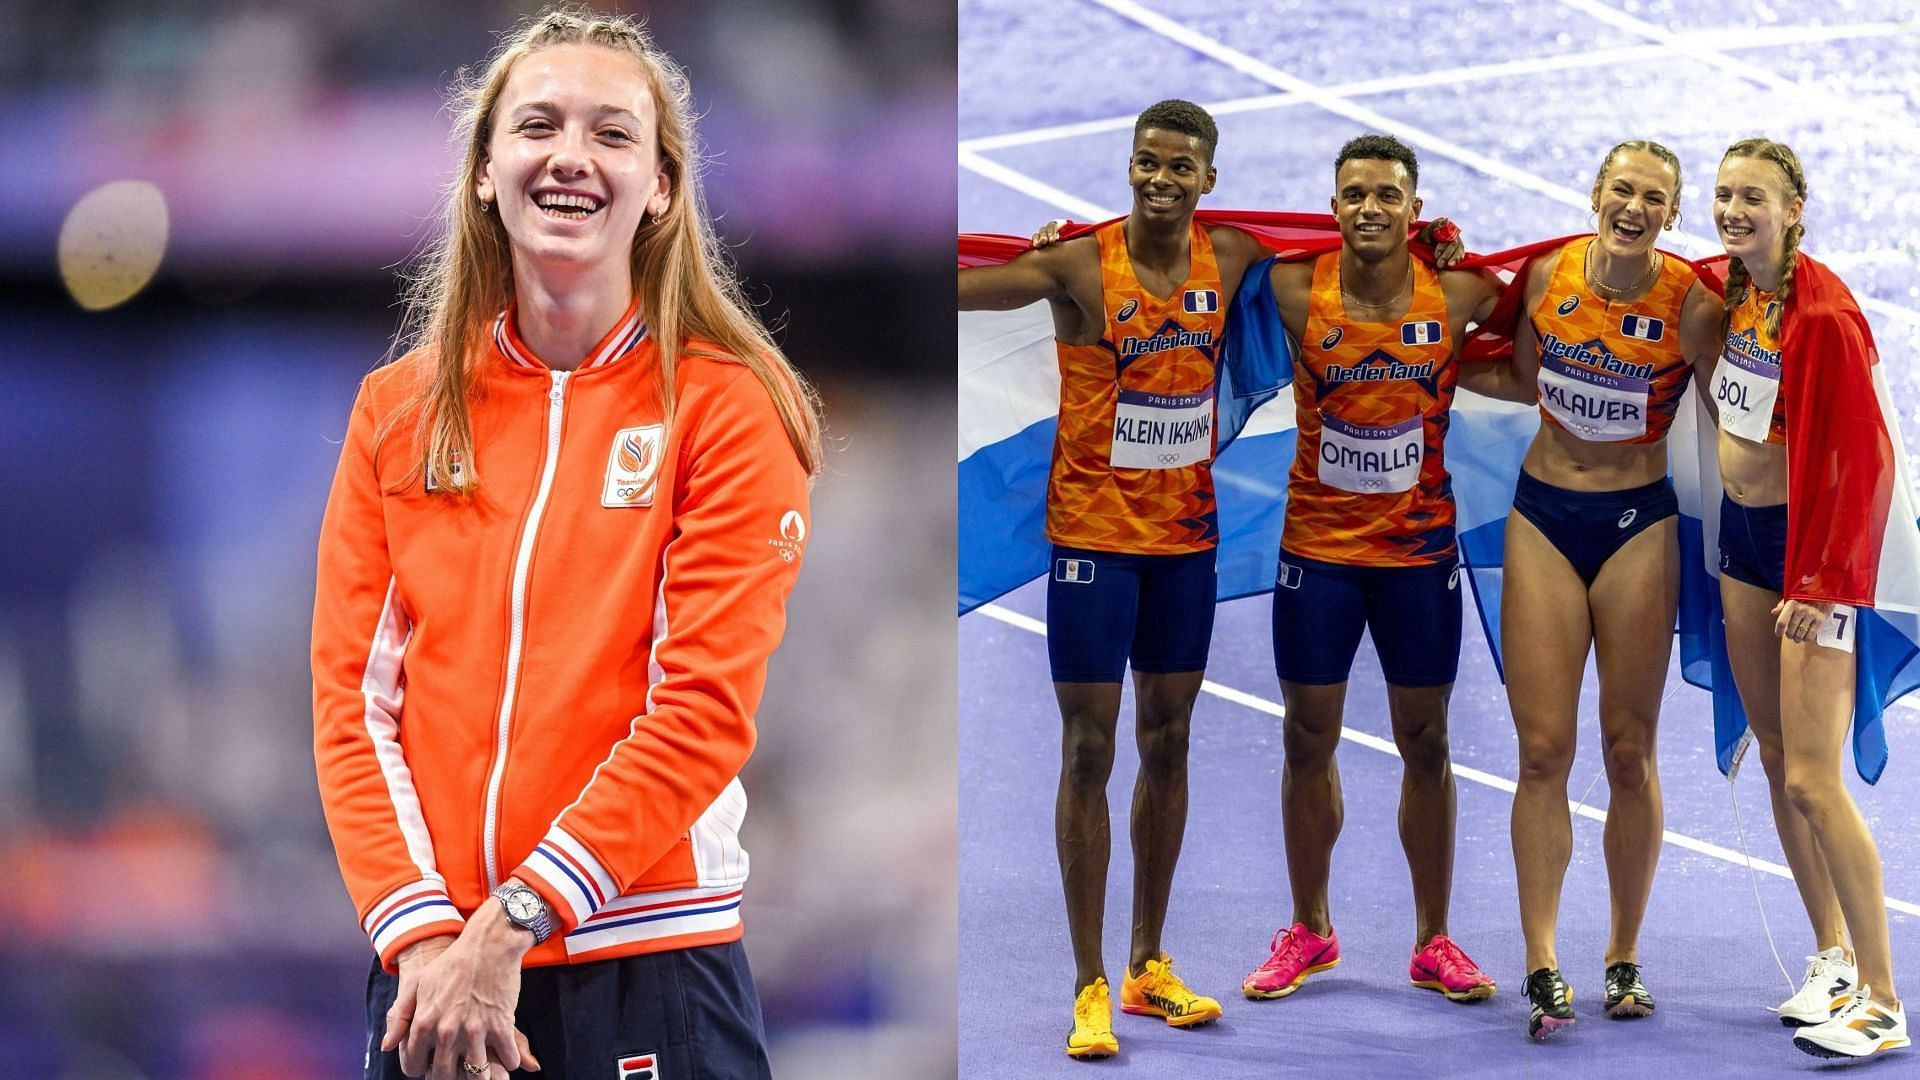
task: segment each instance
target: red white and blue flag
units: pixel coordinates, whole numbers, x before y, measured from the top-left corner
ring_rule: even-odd
[[[1857,640],[1856,765],[1864,778],[1876,780],[1887,761],[1881,712],[1920,682],[1920,533],[1903,449],[1868,327],[1839,279],[1807,259],[1796,276],[1796,307],[1787,323],[1781,395],[1790,409],[1788,596],[1851,604],[1862,609]],[[1042,513],[1059,400],[1058,371],[1048,304],[1007,312],[962,312],[959,321],[959,610],[963,613],[1049,571]],[[1265,264],[1249,269],[1231,305],[1217,398],[1219,445],[1214,471],[1220,526],[1219,600],[1271,591],[1295,439],[1292,408],[1257,409],[1292,381],[1292,348],[1277,317]],[[1681,515],[1682,582],[1679,625],[1683,677],[1713,692],[1717,759],[1730,772],[1747,727],[1726,658],[1717,579],[1719,483],[1714,429],[1701,404],[1682,404],[1669,438]],[[1455,398],[1445,451],[1457,504],[1457,538],[1497,667],[1505,523],[1520,462],[1539,425],[1534,407],[1486,399],[1462,388]],[[1200,222],[1242,228],[1286,260],[1309,258],[1339,247],[1337,224],[1327,215],[1201,210]],[[1527,260],[1560,249],[1568,237],[1463,260],[1459,268],[1489,267],[1511,282],[1497,309],[1469,339],[1464,362],[1485,362],[1511,350]],[[1022,238],[962,234],[958,246],[960,267],[1005,263],[1031,246]],[[1622,332],[1654,340],[1667,328],[1645,318]],[[1715,288],[1724,274],[1723,257],[1694,265]],[[1066,239],[1100,226],[1065,228]]]

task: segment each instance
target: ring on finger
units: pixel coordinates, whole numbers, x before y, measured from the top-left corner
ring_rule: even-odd
[[[479,1064],[463,1059],[461,1062],[461,1067],[464,1072],[470,1075],[485,1075],[488,1071],[488,1065],[484,1063]]]

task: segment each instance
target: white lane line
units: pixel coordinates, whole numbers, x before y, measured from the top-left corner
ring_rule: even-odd
[[[1531,57],[1327,85],[1328,93],[1351,98],[1437,86],[1451,86],[1512,77],[1654,61],[1678,56],[1701,57],[1709,43],[1725,48],[1759,48],[1824,41],[1893,36],[1920,31],[1920,24],[1874,23],[1819,27],[1734,28],[1671,34],[1652,43],[1549,56]],[[973,138],[960,141],[961,149],[983,152],[1131,129],[1137,117],[1128,115]],[[1250,96],[1203,104],[1215,117],[1306,104],[1305,96],[1285,92]]]
[[[1731,48],[1783,45],[1838,39],[1818,36],[1819,27],[1783,27],[1778,29],[1795,35],[1770,41],[1744,43],[1694,32],[1679,33],[1646,21],[1595,0],[1562,0],[1564,5],[1607,25],[1670,47],[1680,54],[1775,91],[1788,91],[1822,101],[1835,112],[1911,139],[1920,136],[1911,123],[1863,110],[1862,103],[1812,83],[1787,78],[1763,66],[1735,58],[1724,51]],[[1863,37],[1900,35],[1920,31],[1920,22],[1854,24]]]
[[[1337,84],[1327,87],[1328,92],[1344,97],[1357,97],[1434,86],[1445,86],[1497,78],[1658,59],[1676,53],[1670,45],[1650,44],[1614,48],[1567,56],[1528,58]],[[1121,116],[963,140],[959,144],[962,149],[984,152],[1108,132],[1132,130],[1136,116]],[[1204,104],[1210,115],[1219,116],[1306,104],[1308,98],[1295,92],[1251,96]]]
[[[1415,126],[1398,121],[1348,99],[1333,88],[1318,86],[1144,7],[1133,0],[1087,0],[1179,44],[1307,103],[1354,121],[1370,129],[1394,135],[1417,147],[1444,156],[1482,173],[1579,211],[1590,210],[1590,194],[1560,185]],[[979,158],[976,150],[963,150],[961,160],[971,170],[1031,195],[1036,187],[1058,194],[1059,198],[1046,200],[1063,207],[1077,198],[1033,178]],[[1672,234],[1674,246],[1698,258],[1721,251],[1717,239],[1677,229]],[[1913,325],[1920,325],[1920,311],[1874,298],[1860,298],[1862,308]],[[1003,175],[992,175],[987,168],[1003,170]]]
[[[1101,221],[1118,215],[1057,188],[962,148],[959,153],[959,165],[1038,200],[1058,207],[1081,221]]]
[[[1589,209],[1587,195],[1550,182],[1526,170],[1515,168],[1443,137],[1390,118],[1176,22],[1132,0],[1089,0],[1162,36],[1260,82],[1297,95],[1309,103],[1373,129],[1400,136],[1408,142],[1446,156],[1513,185],[1583,210]]]
[[[1739,851],[1670,830],[1663,831],[1664,842],[1689,851],[1792,881],[1791,869],[1778,863],[1745,855]],[[1284,718],[1285,712],[1283,704],[1209,680],[1203,680],[1202,692],[1267,715]],[[1013,627],[1044,637],[1047,629],[1042,621],[990,602],[977,608],[975,612]],[[1454,776],[1513,795],[1517,789],[1515,782],[1504,777],[1454,762]],[[1340,738],[1395,757],[1400,755],[1391,740],[1344,726]],[[1608,819],[1605,811],[1569,800],[1569,806],[1576,815],[1603,823]],[[1888,897],[1886,903],[1888,910],[1920,916],[1920,905]]]

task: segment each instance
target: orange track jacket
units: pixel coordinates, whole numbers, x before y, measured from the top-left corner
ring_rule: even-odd
[[[457,931],[498,882],[515,875],[544,895],[560,927],[525,959],[528,966],[585,961],[735,940],[748,861],[737,834],[747,804],[737,776],[755,741],[753,720],[808,532],[807,479],[767,391],[745,366],[682,354],[674,428],[662,430],[655,345],[632,310],[573,373],[549,370],[531,355],[503,314],[478,376],[471,414],[480,488],[468,499],[424,491],[412,412],[396,416],[430,368],[418,351],[367,376],[357,396],[321,531],[312,653],[317,768],[324,808],[346,884],[375,950],[387,969],[412,941]]]

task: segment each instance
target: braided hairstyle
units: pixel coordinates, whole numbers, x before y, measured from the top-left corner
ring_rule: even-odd
[[[1682,188],[1682,169],[1677,154],[1662,144],[1651,140],[1637,139],[1618,143],[1608,151],[1596,176],[1590,192],[1593,209],[1597,212],[1601,190],[1609,171],[1620,154],[1634,151],[1648,153],[1669,167],[1675,176],[1665,227],[1670,228],[1680,220],[1680,196]]]
[[[1736,156],[1769,161],[1779,167],[1785,179],[1790,202],[1794,198],[1805,200],[1807,188],[1804,172],[1795,152],[1783,143],[1763,138],[1750,138],[1735,143],[1724,153],[1723,162]],[[1771,309],[1766,319],[1767,332],[1777,339],[1784,310],[1793,294],[1797,247],[1804,234],[1804,225],[1797,221],[1785,231],[1783,255],[1783,272],[1778,292],[1779,304]],[[1721,330],[1723,337],[1730,323],[1732,313],[1747,297],[1751,282],[1751,275],[1739,257],[1731,257],[1729,263]]]

